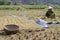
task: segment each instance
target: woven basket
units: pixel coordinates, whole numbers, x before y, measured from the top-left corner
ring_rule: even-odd
[[[5,32],[9,34],[13,33],[17,33],[19,29],[19,26],[12,24],[8,25],[5,25],[4,30]]]

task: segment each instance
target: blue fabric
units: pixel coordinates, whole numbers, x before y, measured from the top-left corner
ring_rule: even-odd
[[[38,24],[40,24],[40,21],[38,20],[35,22]]]
[[[44,27],[48,27],[46,23],[47,22],[41,19],[39,20],[37,20],[36,23],[40,25],[40,26],[46,28]]]
[[[52,21],[53,22],[49,22],[46,24],[60,24],[60,22]]]

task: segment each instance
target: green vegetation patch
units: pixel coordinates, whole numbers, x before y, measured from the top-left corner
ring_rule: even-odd
[[[15,5],[0,5],[0,10],[15,10],[20,6]]]
[[[46,5],[0,5],[0,10],[16,10],[21,7],[27,9],[44,9],[49,7]],[[60,5],[52,5],[53,9],[60,9]]]
[[[25,5],[23,6],[27,9],[44,9],[48,6],[46,5]]]

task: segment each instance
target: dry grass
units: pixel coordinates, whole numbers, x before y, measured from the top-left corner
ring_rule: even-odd
[[[46,9],[43,9],[39,10],[17,10],[19,11],[15,10],[0,10],[0,16],[1,16],[14,15],[19,16],[19,14],[24,14],[34,19],[36,18],[34,17],[40,16],[38,17],[43,16],[44,16],[47,10]],[[56,10],[53,10],[56,15],[56,16],[60,16],[60,12],[57,8]]]
[[[19,31],[18,33],[11,35],[5,35],[7,34],[3,31],[1,31],[3,29],[4,25],[11,24],[15,24],[21,27],[26,28],[40,28],[39,25],[32,21],[25,19],[27,18],[21,17],[18,15],[22,13],[25,14],[30,17],[34,19],[35,19],[35,17],[39,16],[40,18],[40,15],[44,15],[46,10],[22,10],[24,11],[18,10],[20,11],[12,10],[0,10],[0,36],[0,40],[60,40],[60,25],[59,24],[55,25],[47,25],[50,27],[48,29],[42,30],[43,29],[35,30],[29,30],[31,29]],[[57,16],[60,15],[59,12],[60,14],[59,10],[54,12],[58,14],[56,14]],[[60,18],[56,18],[57,21],[60,21]],[[44,20],[51,21],[51,19],[50,19],[46,19]],[[16,16],[11,16],[14,15]]]
[[[6,35],[6,33],[1,34],[0,32],[0,40],[60,40],[60,30],[59,32],[60,29],[56,29],[48,28],[50,29],[40,30],[35,31],[37,30],[33,31],[35,30],[28,31],[30,30],[29,28],[27,32],[27,30],[23,30],[18,33],[11,35]],[[3,38],[2,39],[2,37],[3,37]]]
[[[3,16],[5,17],[0,17],[0,26],[1,28],[0,29],[6,25],[11,24],[15,24],[21,27],[28,28],[39,28],[39,25],[32,21],[28,20],[27,19],[23,17],[13,16]]]

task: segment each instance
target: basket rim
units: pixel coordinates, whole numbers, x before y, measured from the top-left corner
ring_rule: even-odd
[[[5,30],[8,30],[8,31],[16,31],[16,30],[19,30],[19,26],[18,25],[15,25],[13,24],[14,26],[16,26],[17,28],[13,28],[12,30],[11,28],[7,28],[10,27],[10,25],[13,26],[10,24],[10,25],[5,25],[5,27],[4,28]],[[7,26],[9,26],[7,27]]]

